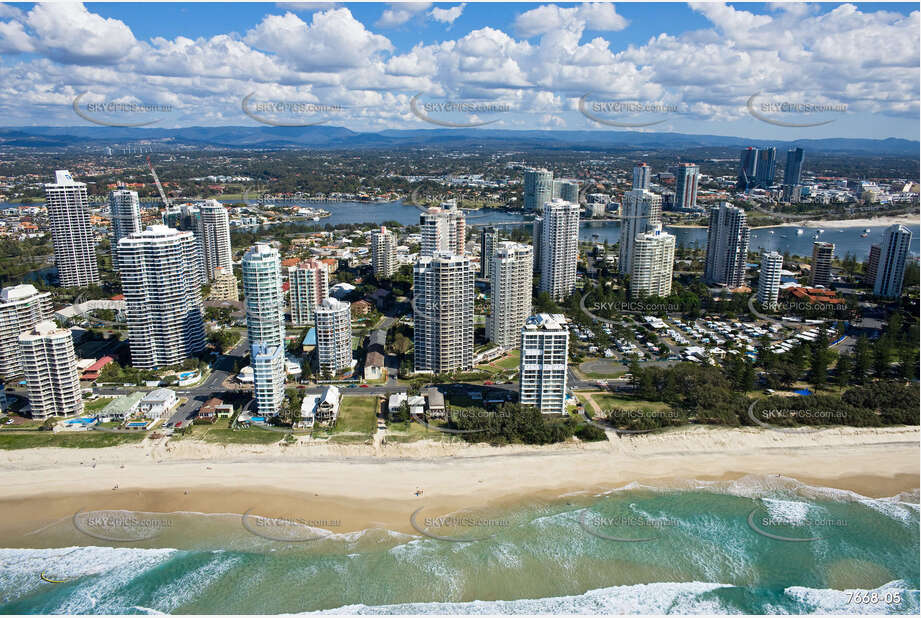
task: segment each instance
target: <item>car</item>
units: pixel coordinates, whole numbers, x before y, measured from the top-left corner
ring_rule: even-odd
[[[489,380],[487,380],[482,383],[485,385],[494,385],[494,382]]]
[[[367,384],[361,384],[360,387],[363,388],[369,388],[369,385]]]

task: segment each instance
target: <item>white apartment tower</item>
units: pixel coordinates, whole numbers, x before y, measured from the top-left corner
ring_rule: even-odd
[[[465,251],[466,217],[462,210],[458,209],[453,201],[442,203],[441,207],[431,208],[420,215],[421,239],[420,257],[431,257],[435,252],[447,251],[459,255],[464,255]]]
[[[32,285],[22,284],[4,288],[0,292],[0,379],[10,380],[22,373],[18,340],[19,335],[31,329],[40,322],[50,320],[52,315],[51,296],[49,292],[40,292]]]
[[[524,207],[526,211],[539,211],[545,203],[551,200],[553,196],[553,173],[545,169],[536,169],[524,171],[524,189],[523,193],[524,201]]]
[[[745,269],[750,237],[750,230],[746,223],[746,213],[741,209],[723,201],[720,206],[711,208],[708,229],[705,270],[704,278],[706,283],[711,284],[724,285],[730,288],[736,288],[742,286],[745,280]]]
[[[52,321],[41,321],[30,330],[19,335],[18,342],[24,376],[27,383],[32,418],[43,419],[52,416],[67,416],[83,414],[84,408],[72,335],[69,329],[58,328]]]
[[[316,309],[315,317],[316,321],[317,349],[318,366],[320,374],[335,376],[351,368],[353,358],[350,313],[350,303],[331,298],[325,298]]]
[[[656,226],[652,231],[641,233],[635,239],[630,282],[631,296],[637,298],[648,296],[668,297],[671,293],[673,269],[676,241],[675,236],[662,231],[661,226]]]
[[[676,182],[676,188],[674,210],[686,211],[697,207],[697,198],[699,174],[699,166],[689,163],[683,163],[678,166]]]
[[[912,233],[909,228],[903,225],[896,224],[887,228],[884,235],[884,239],[880,246],[880,254],[874,286],[874,294],[886,298],[896,298],[900,296],[903,283],[906,261],[912,237]]]
[[[579,203],[579,192],[580,186],[578,180],[566,179],[556,179],[552,181],[552,191],[551,198],[559,198],[563,200],[575,203]]]
[[[637,163],[633,169],[632,190],[648,190],[650,185],[651,173],[651,167],[646,163]]]
[[[578,241],[579,227],[579,207],[576,203],[555,199],[547,203],[544,207],[540,228],[541,236],[534,241],[540,243],[540,257],[541,261],[539,290],[548,292],[556,301],[569,296],[575,288],[577,266],[579,251]]]
[[[197,266],[194,260],[196,253],[196,241],[192,232],[183,232],[161,225],[153,225],[120,241],[118,251],[122,266],[121,275],[126,303],[126,310],[132,365],[140,369],[152,369],[178,364],[205,348],[205,338],[200,287],[196,276]]]
[[[521,405],[537,407],[544,414],[564,414],[567,384],[567,371],[569,332],[564,316],[559,314],[554,315],[542,313],[529,317],[520,332],[521,346],[519,401]]]
[[[835,248],[833,243],[817,241],[813,243],[812,264],[812,269],[810,279],[811,286],[820,286],[827,287],[831,280],[831,265]]]
[[[251,347],[251,363],[253,371],[254,385],[254,397],[258,414],[262,416],[276,416],[281,410],[285,395],[285,383],[286,375],[284,350],[282,346],[270,346],[260,343],[253,343]]]
[[[197,224],[197,233],[204,272],[205,280],[213,280],[217,268],[232,268],[232,255],[228,212],[222,204],[215,200],[207,200],[199,205],[199,216]]]
[[[652,230],[662,222],[662,200],[661,196],[644,189],[635,189],[625,192],[621,212],[621,228],[619,246],[619,273],[628,275],[631,271],[635,240],[638,235]]]
[[[374,275],[378,280],[391,278],[396,273],[396,248],[397,244],[393,232],[389,231],[385,226],[381,226],[379,230],[372,231],[371,238],[372,267]]]
[[[137,192],[124,189],[120,189],[110,192],[109,197],[110,231],[110,238],[113,268],[117,271],[119,270],[117,247],[120,240],[142,230],[139,201]]]
[[[468,369],[473,366],[474,272],[469,258],[447,252],[436,252],[434,256],[419,258],[414,266],[413,307],[414,331],[414,367],[416,372],[430,372],[437,373]]]
[[[269,347],[284,347],[285,339],[284,313],[285,307],[281,271],[281,261],[278,251],[269,245],[259,243],[247,250],[242,259],[242,273],[248,337],[251,344],[262,343]]]
[[[504,241],[498,243],[493,251],[490,268],[490,299],[491,313],[487,322],[487,338],[503,349],[512,349],[520,345],[520,330],[531,314],[533,258],[532,246],[512,242]]]
[[[757,299],[760,304],[764,306],[772,307],[777,303],[781,280],[781,273],[783,266],[783,255],[776,251],[772,251],[763,254],[760,265]]]
[[[298,327],[314,321],[314,314],[317,307],[329,294],[329,275],[327,265],[319,261],[311,259],[300,263],[295,266],[288,267],[288,278],[290,285],[291,322]]]
[[[69,171],[59,169],[56,173],[56,182],[44,185],[48,215],[50,222],[54,255],[61,287],[78,287],[96,284],[100,282],[96,257],[94,236],[90,221],[86,184],[74,181]]]

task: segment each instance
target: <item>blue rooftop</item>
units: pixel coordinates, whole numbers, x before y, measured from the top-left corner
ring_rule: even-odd
[[[310,328],[306,334],[302,343],[302,345],[310,345],[315,346],[317,342],[317,336],[315,328]]]

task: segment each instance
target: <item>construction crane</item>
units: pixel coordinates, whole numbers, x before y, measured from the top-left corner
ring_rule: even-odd
[[[146,160],[153,177],[160,196],[167,211],[171,206],[170,202],[166,195],[161,183],[155,170],[152,164],[149,156],[147,155]]]

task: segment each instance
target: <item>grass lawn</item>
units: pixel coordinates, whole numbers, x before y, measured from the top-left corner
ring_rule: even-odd
[[[342,396],[339,415],[332,433],[344,433],[348,432],[364,434],[366,438],[376,431],[377,421],[376,416],[378,409],[378,396]]]
[[[476,368],[478,371],[482,371],[494,375],[501,373],[503,370],[499,367],[483,364],[481,365],[477,365]]]
[[[602,410],[610,410],[616,408],[626,410],[639,410],[666,411],[671,409],[667,403],[654,401],[649,401],[619,397],[609,394],[595,394],[592,397]]]
[[[85,412],[96,412],[100,411],[108,405],[112,400],[112,398],[100,398],[92,401],[88,401],[84,403],[84,408]]]
[[[277,442],[284,438],[285,433],[267,430],[256,427],[235,430],[209,427],[199,427],[203,430],[199,433],[196,426],[190,437],[198,438],[207,442],[229,444],[272,444]]]
[[[31,432],[15,433],[11,432],[0,434],[0,449],[11,450],[48,446],[52,447],[73,448],[100,448],[138,442],[147,435],[143,432],[124,434],[109,433],[92,431],[69,433],[58,433],[33,431]]]
[[[512,352],[501,359],[502,360],[495,361],[495,364],[506,370],[518,369],[520,365],[520,350],[513,350]]]
[[[420,423],[412,422],[406,422],[404,423],[394,423],[388,425],[388,432],[385,438],[385,442],[404,443],[413,442],[421,440],[429,440],[447,442],[459,441],[461,440],[453,435],[428,428]]]

